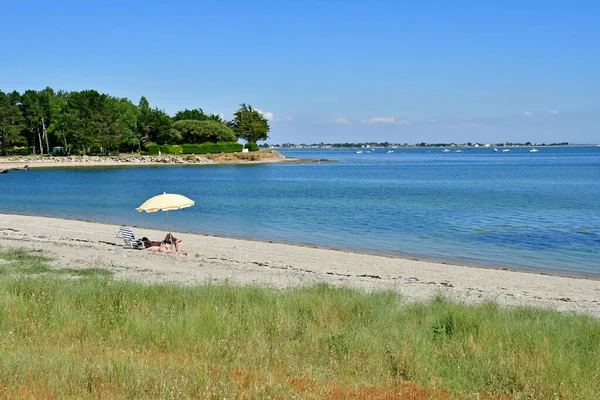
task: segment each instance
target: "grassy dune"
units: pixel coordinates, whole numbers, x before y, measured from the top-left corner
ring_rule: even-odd
[[[501,308],[493,304],[467,306],[439,297],[425,303],[408,303],[392,292],[367,293],[318,285],[307,288],[282,291],[224,284],[189,287],[169,285],[150,286],[113,280],[104,270],[56,270],[49,267],[46,259],[21,251],[0,252],[0,397],[86,398],[162,398],[166,397],[219,398],[416,398],[595,398],[600,391],[600,321],[589,317],[528,308]]]

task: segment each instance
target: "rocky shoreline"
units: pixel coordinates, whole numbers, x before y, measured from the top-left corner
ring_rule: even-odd
[[[141,155],[95,156],[63,156],[59,157],[49,156],[14,156],[0,159],[0,169],[23,168],[26,164],[30,168],[65,167],[92,166],[121,166],[144,165],[185,164],[232,164],[255,163],[293,162],[297,159],[289,159],[275,151],[267,150],[250,153],[229,153],[194,155],[155,155],[151,156]]]
[[[193,163],[210,163],[214,161],[204,157],[191,156],[190,158],[177,156],[89,156],[82,156],[47,157],[34,156],[9,157],[3,162],[15,163],[19,164],[52,163],[68,164],[71,163],[102,163],[106,164],[121,163],[170,163],[174,164]]]

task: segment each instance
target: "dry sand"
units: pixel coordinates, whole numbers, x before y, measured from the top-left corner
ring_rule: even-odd
[[[439,293],[468,303],[493,300],[502,305],[524,305],[579,312],[600,317],[600,280],[454,265],[392,257],[364,254],[347,251],[173,232],[175,236],[183,240],[180,248],[191,253],[189,257],[172,254],[153,253],[123,248],[123,240],[115,236],[120,226],[114,225],[40,217],[0,214],[0,249],[21,248],[37,251],[54,259],[54,268],[103,268],[114,272],[115,278],[150,283],[162,283],[169,282],[188,285],[227,281],[242,285],[257,285],[281,289],[324,282],[331,285],[351,287],[366,291],[391,290],[398,292],[410,300],[425,300]],[[133,227],[134,234],[139,238],[146,236],[153,240],[163,239],[166,232]]]

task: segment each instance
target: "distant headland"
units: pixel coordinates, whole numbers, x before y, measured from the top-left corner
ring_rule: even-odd
[[[570,146],[594,146],[597,144],[576,144],[567,142],[547,143],[528,142],[504,142],[492,143],[470,142],[458,143],[454,142],[442,143],[428,143],[424,142],[411,144],[407,143],[373,142],[359,142],[353,143],[349,142],[341,143],[317,143],[307,144],[303,143],[297,144],[293,143],[273,144],[264,143],[259,147],[274,149],[307,148],[439,148],[455,147],[458,148],[469,148],[520,147],[547,147]]]

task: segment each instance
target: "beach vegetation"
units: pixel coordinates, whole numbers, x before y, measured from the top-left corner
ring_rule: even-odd
[[[243,148],[242,144],[235,142],[220,142],[218,143],[213,143],[191,144],[182,145],[183,153],[186,154],[200,154],[223,153],[228,153],[241,152]]]
[[[189,144],[179,145],[159,145],[155,143],[146,144],[147,151],[141,153],[144,155],[175,154],[179,155],[184,154],[186,155],[201,154],[228,153],[241,152],[244,146],[242,144],[235,142],[220,142],[216,143]]]
[[[173,129],[177,130],[182,139],[183,142],[187,144],[197,144],[209,142],[215,143],[220,142],[235,142],[237,139],[235,134],[231,128],[213,120],[179,120],[173,123]]]
[[[264,115],[259,111],[246,104],[242,103],[239,109],[234,112],[234,118],[231,125],[237,137],[245,140],[250,143],[255,143],[261,140],[267,140],[270,129],[268,122]]]
[[[25,121],[19,107],[19,96],[18,92],[6,93],[0,91],[0,152],[2,156],[8,155],[9,147],[20,146],[27,143],[25,138],[20,134],[25,125],[24,126]]]
[[[153,143],[146,145],[147,152],[142,154],[148,155],[171,154],[181,154],[183,151],[182,146],[176,145],[160,145]]]
[[[23,147],[15,146],[12,150],[12,154],[15,155],[27,156],[32,154],[32,149],[24,146]]]
[[[253,152],[253,151],[257,151],[259,150],[259,146],[255,143],[248,143],[244,146],[250,151]]]
[[[38,276],[42,275],[46,277],[51,276],[85,276],[89,277],[94,276],[105,277],[109,277],[113,275],[110,271],[100,268],[70,269],[72,268],[54,268],[50,265],[51,259],[37,254],[18,249],[13,249],[0,252],[0,276],[9,277]]]
[[[189,120],[193,120],[204,121],[209,119],[209,115],[205,114],[201,107],[197,109],[190,110],[186,109],[181,111],[178,111],[173,118],[174,121]]]
[[[61,275],[46,274],[51,269],[60,269],[45,257],[19,250],[0,252],[0,360],[0,393],[3,397],[78,398],[155,398],[170,397],[193,398],[412,398],[595,398],[600,391],[600,321],[591,317],[524,307],[505,308],[493,303],[465,305],[440,296],[425,302],[407,302],[399,294],[387,291],[367,293],[322,284],[286,290],[236,286],[226,283],[194,286],[152,285],[121,281],[94,274],[72,278],[72,269]]]
[[[98,154],[105,155],[127,152],[148,150],[147,145],[153,143],[160,145],[172,145],[232,142],[240,138],[255,142],[267,137],[270,125],[260,112],[244,104],[232,121],[227,121],[222,115],[205,113],[201,108],[178,111],[173,118],[160,108],[151,106],[147,98],[142,96],[137,106],[128,99],[116,97],[93,90],[71,91],[56,91],[48,87],[40,91],[28,90],[22,93],[15,91],[8,93],[0,91],[0,152],[2,156],[23,154],[22,148],[28,148],[32,154],[50,155],[54,147],[63,147],[68,155]]]

